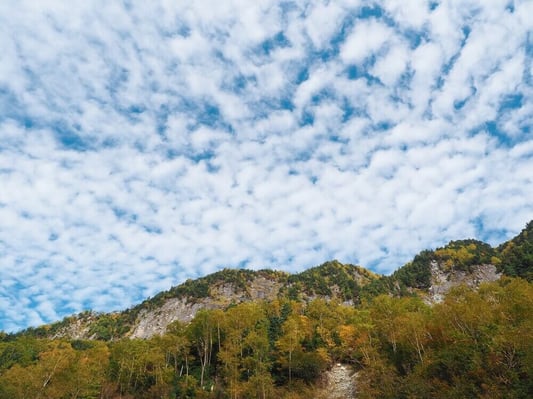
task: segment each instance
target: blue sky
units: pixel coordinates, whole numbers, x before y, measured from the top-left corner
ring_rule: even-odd
[[[423,249],[440,246],[452,239],[476,238],[497,244],[517,234],[533,216],[532,63],[532,1],[272,1],[82,1],[4,1],[0,4],[0,329],[10,331],[55,320],[89,308],[100,311],[122,309],[177,283],[227,267],[274,268],[295,272],[334,258],[388,274]]]

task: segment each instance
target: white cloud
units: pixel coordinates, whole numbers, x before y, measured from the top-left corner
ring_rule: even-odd
[[[390,39],[393,34],[392,30],[384,24],[373,19],[357,22],[353,30],[344,43],[341,50],[341,58],[346,63],[354,63],[359,64],[372,55],[376,55],[385,43]]]
[[[421,29],[427,22],[429,8],[427,3],[416,0],[386,0],[382,2],[385,10],[392,15],[395,21],[402,26],[404,26],[415,29]]]
[[[393,1],[381,2],[384,17],[359,18],[362,2],[281,3],[276,1],[193,2],[182,7],[171,1],[132,4],[88,2],[72,5],[59,1],[0,3],[1,38],[0,89],[0,250],[2,277],[0,284],[0,328],[11,330],[48,321],[91,307],[97,310],[121,309],[187,278],[246,263],[251,268],[276,267],[294,272],[332,258],[360,264],[388,273],[413,257],[419,250],[445,244],[447,240],[468,237],[486,238],[493,243],[517,233],[533,215],[532,198],[531,114],[530,55],[524,48],[531,25],[528,2],[518,2],[512,14],[503,3],[441,2],[433,10]],[[475,219],[482,219],[484,228],[480,231]],[[490,125],[500,131],[493,138]]]
[[[409,58],[408,50],[402,43],[398,43],[394,47],[390,48],[386,55],[378,60],[372,70],[373,74],[377,76],[386,86],[394,86],[401,75],[405,72]]]
[[[309,13],[309,14],[305,19],[306,31],[315,47],[321,49],[325,47],[332,38],[338,31],[341,26],[342,20],[346,16],[346,11],[336,2],[331,2],[323,3],[317,2]]]

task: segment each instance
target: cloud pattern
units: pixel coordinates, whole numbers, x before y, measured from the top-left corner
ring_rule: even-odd
[[[7,1],[0,3],[0,329],[10,331],[51,321],[88,308],[104,311],[123,308],[178,283],[225,267],[276,268],[294,272],[332,258],[363,265],[386,274],[423,249],[443,245],[450,239],[474,237],[496,244],[516,234],[533,215],[533,141],[531,137],[532,102],[533,2],[515,0],[385,1],[194,1],[111,2]]]

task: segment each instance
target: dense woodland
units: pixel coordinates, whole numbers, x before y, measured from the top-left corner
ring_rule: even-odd
[[[295,289],[288,289],[273,301],[242,302],[223,309],[199,311],[189,324],[174,322],[164,335],[144,340],[126,338],[129,324],[138,310],[100,316],[93,326],[93,340],[50,339],[50,335],[61,323],[13,334],[0,334],[0,399],[37,398],[155,398],[320,398],[324,371],[337,362],[351,365],[357,373],[357,398],[531,398],[533,391],[533,243],[533,225],[531,221],[519,236],[497,248],[473,240],[457,241],[434,251],[424,251],[391,276],[379,277],[368,272],[368,282],[362,286],[349,279],[349,267],[331,262],[295,276],[282,275]],[[505,275],[499,281],[481,284],[478,289],[459,286],[451,290],[441,303],[428,305],[421,294],[429,286],[428,263],[437,260],[445,268],[469,269],[473,264],[494,263]],[[245,285],[250,274],[226,272],[203,280],[190,281],[143,304],[144,308],[152,306],[181,290],[194,300],[214,279],[223,277]],[[341,289],[338,299],[328,299],[333,281]],[[300,295],[305,291],[317,294],[317,299],[305,302]]]

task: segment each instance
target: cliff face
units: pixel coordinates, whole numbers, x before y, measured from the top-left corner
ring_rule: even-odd
[[[491,264],[473,265],[468,271],[455,269],[446,270],[436,261],[431,261],[431,285],[428,290],[428,294],[427,299],[429,303],[436,303],[441,302],[445,295],[454,287],[463,284],[476,289],[481,283],[495,281],[501,277],[502,273],[498,272],[497,267]]]
[[[167,299],[162,306],[152,310],[148,310],[144,309],[140,311],[133,329],[131,333],[131,338],[148,338],[154,335],[163,334],[166,330],[169,324],[175,321],[188,322],[192,320],[197,312],[202,309],[223,309],[232,304],[240,303],[245,301],[268,300],[272,300],[276,298],[283,283],[279,281],[261,276],[257,276],[256,278],[252,279],[244,289],[234,284],[221,282],[216,284],[209,289],[209,295],[205,298],[200,299],[196,301],[184,297]]]
[[[173,298],[166,301],[160,308],[149,311],[142,309],[137,318],[136,323],[130,335],[131,338],[148,338],[152,336],[165,333],[168,325],[177,320],[184,322],[188,322],[192,320],[197,312],[201,309],[213,309],[217,307],[207,301],[203,301],[194,303],[190,303],[184,298]]]

